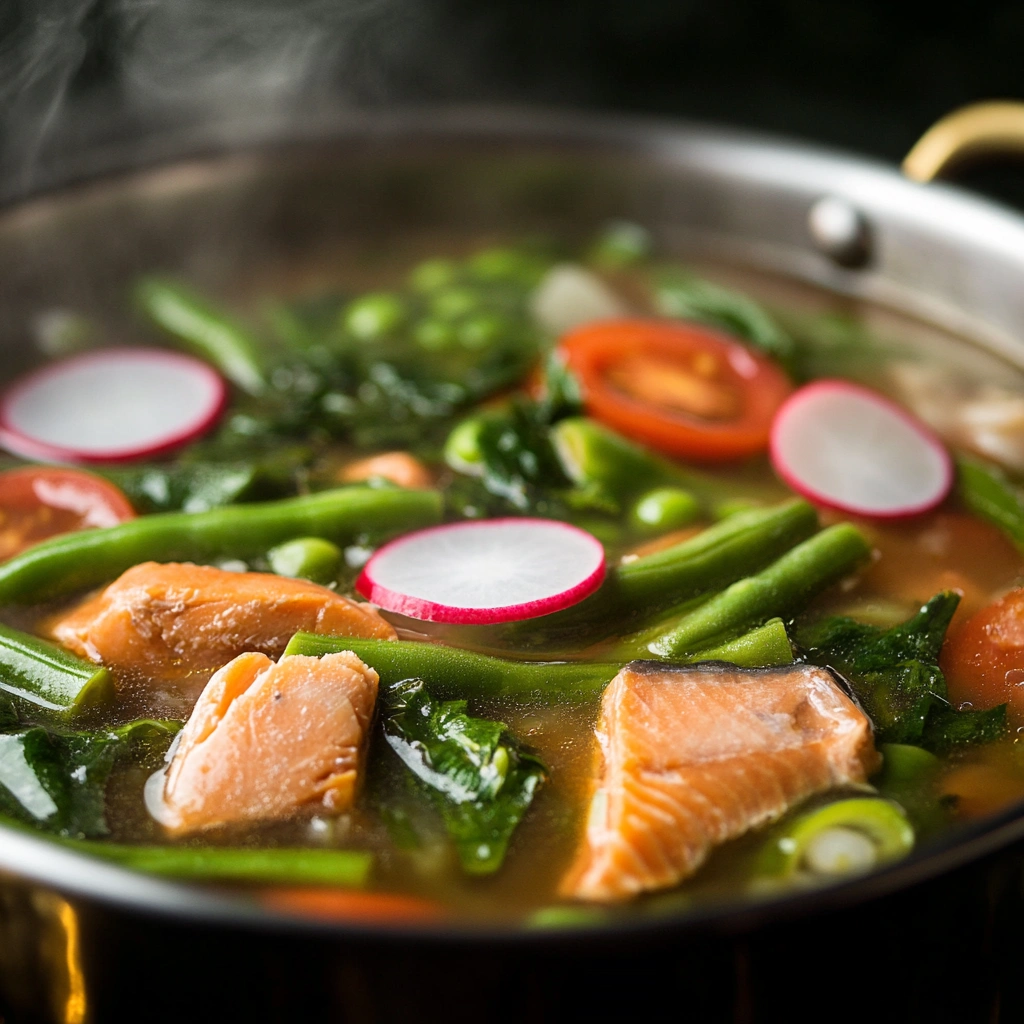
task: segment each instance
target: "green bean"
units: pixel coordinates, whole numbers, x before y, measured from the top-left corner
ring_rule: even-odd
[[[263,848],[200,847],[181,845],[131,845],[92,841],[71,840],[64,843],[80,852],[106,859],[135,870],[158,875],[196,880],[233,880],[250,882],[325,885],[361,888],[367,883],[374,859],[370,852],[320,848]]]
[[[732,640],[697,652],[689,657],[689,661],[722,661],[749,668],[782,666],[792,664],[794,659],[792,646],[781,618],[773,618],[764,624]]]
[[[156,277],[142,278],[136,287],[136,298],[142,309],[154,323],[175,338],[183,342],[198,355],[213,364],[226,377],[247,393],[258,395],[265,389],[266,383],[255,343],[246,330],[207,305],[200,299],[178,284]]]
[[[144,561],[199,561],[231,558],[246,559],[262,555],[270,548],[294,537],[316,536],[344,546],[359,539],[379,542],[387,537],[440,521],[442,499],[437,491],[371,488],[359,486],[341,488],[279,501],[219,508],[200,513],[164,513],[145,516],[112,527],[80,531],[48,539],[0,565],[0,604],[33,603],[80,591],[110,581],[130,567]]]
[[[316,656],[350,650],[379,673],[381,688],[409,678],[422,678],[428,685],[433,695],[442,699],[511,697],[561,700],[572,699],[586,700],[598,695],[619,670],[619,664],[576,661],[562,662],[536,662],[506,660],[440,644],[408,641],[387,641],[350,637],[334,637],[301,632],[294,635],[283,656],[299,655]]]
[[[798,499],[770,508],[738,513],[671,548],[613,567],[599,593],[571,609],[511,627],[508,634],[538,643],[564,639],[566,633],[615,624],[616,631],[665,610],[718,590],[763,567],[810,534],[817,527],[817,515],[812,506]]]
[[[856,569],[870,555],[870,547],[860,532],[849,524],[839,524],[828,528],[789,551],[761,573],[738,581],[688,614],[649,645],[650,652],[661,658],[678,659],[714,643],[716,637],[725,636],[764,622],[773,617],[792,613],[800,609],[811,597]]]
[[[62,717],[69,717],[84,709],[106,702],[113,696],[113,679],[109,670],[77,657],[55,645],[0,624],[0,689],[39,708],[56,713]]]
[[[1024,549],[1024,493],[1010,482],[1001,470],[971,458],[962,456],[957,459],[957,493],[969,510],[1000,528],[1018,548]]]
[[[344,313],[343,322],[348,333],[359,341],[372,342],[392,334],[405,324],[407,317],[406,307],[399,296],[383,292],[364,295],[352,301]]]
[[[634,527],[644,533],[657,535],[686,526],[698,519],[700,515],[700,503],[690,492],[678,487],[664,487],[654,489],[641,496],[631,511],[631,520]]]

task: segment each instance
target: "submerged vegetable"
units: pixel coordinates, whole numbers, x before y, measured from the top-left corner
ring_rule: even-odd
[[[491,874],[502,865],[510,838],[547,774],[540,760],[521,750],[503,724],[466,715],[466,700],[439,703],[430,696],[422,680],[412,679],[392,684],[386,696],[388,708],[383,726],[389,745],[431,794],[455,843],[463,870],[476,875]]]
[[[828,877],[859,873],[906,856],[914,846],[914,830],[901,807],[888,800],[866,797],[840,800],[800,815],[774,832],[759,860],[759,871],[766,876],[791,877],[797,875]]]
[[[996,467],[966,456],[957,458],[957,493],[968,509],[997,526],[1020,548],[1024,548],[1024,493],[1009,480],[1005,474]]]
[[[317,536],[339,544],[349,544],[361,538],[380,539],[435,522],[440,518],[440,495],[435,491],[385,490],[363,487],[348,487],[280,501],[213,510],[195,514],[175,513],[153,514],[103,530],[90,530],[47,540],[0,566],[0,603],[30,603],[78,591],[111,580],[129,568],[144,561],[200,561],[261,555],[274,545],[297,536]]]

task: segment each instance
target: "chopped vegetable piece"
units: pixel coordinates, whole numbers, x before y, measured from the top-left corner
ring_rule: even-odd
[[[492,874],[502,865],[510,837],[532,801],[537,789],[547,776],[541,761],[521,750],[504,724],[466,715],[467,701],[436,702],[419,679],[401,681],[388,688],[385,733],[389,745],[431,794],[454,841],[463,869],[472,874]]]
[[[302,655],[319,656],[333,652],[352,651],[379,673],[383,699],[387,698],[388,686],[413,677],[423,678],[433,692],[443,697],[465,696],[475,698],[511,697],[551,702],[589,700],[601,692],[618,670],[619,665],[587,661],[550,662],[501,659],[439,644],[410,641],[389,641],[350,637],[335,637],[301,632],[292,637],[283,656]]]
[[[792,646],[781,618],[773,618],[764,624],[737,638],[714,647],[705,649],[691,656],[692,661],[722,661],[746,668],[771,667],[793,664],[794,659]]]
[[[0,473],[0,514],[3,528],[0,532],[0,561],[10,558],[36,543],[53,536],[93,527],[107,527],[134,518],[135,513],[128,499],[118,488],[99,477],[79,470],[45,467],[26,467]]]
[[[559,348],[580,380],[588,413],[622,433],[667,454],[709,461],[731,460],[755,454],[767,448],[772,417],[792,388],[787,378],[768,358],[710,330],[694,325],[638,320],[617,320],[584,326],[561,339]]]
[[[949,704],[945,677],[939,667],[939,652],[960,597],[954,592],[942,592],[931,599],[912,619],[887,631],[842,617],[827,619],[798,631],[795,639],[812,663],[831,666],[847,677],[855,693],[872,718],[879,738],[886,742],[921,745],[927,749],[940,752],[965,743],[985,742],[999,737],[1005,731],[1005,704],[986,711],[957,711]]]
[[[206,365],[190,357],[150,348],[113,348],[49,364],[20,379],[0,398],[0,445],[25,458],[79,463],[125,461],[163,453],[178,448],[207,432],[219,418],[228,396],[222,379]]]
[[[604,548],[593,536],[568,524],[552,520],[524,518],[450,524],[409,534],[384,546],[370,559],[356,583],[356,589],[374,603],[390,611],[428,621],[464,623],[506,622],[543,615],[574,605],[599,588],[605,572]]]
[[[125,867],[151,874],[197,880],[226,880],[262,883],[363,887],[368,881],[375,857],[369,852],[331,849],[274,847],[262,849],[235,847],[176,845],[135,845],[88,841],[76,841],[68,844],[81,852],[115,862]]]
[[[149,720],[140,720],[122,726],[91,732],[57,733],[38,726],[0,733],[0,812],[49,832],[66,837],[94,837],[109,834],[105,813],[105,792],[107,780],[116,761],[126,758],[136,758],[154,765],[167,748],[180,723]],[[8,729],[12,715],[8,711]]]
[[[344,546],[359,539],[376,541],[440,520],[441,498],[436,491],[347,487],[300,497],[191,514],[169,513],[149,515],[105,529],[83,531],[42,542],[0,566],[0,604],[32,603],[94,587],[115,578],[130,567],[145,561],[195,561],[262,556],[272,546],[297,536],[319,536]]]
[[[780,408],[772,426],[771,455],[775,469],[788,485],[817,503],[859,515],[886,518],[913,516],[928,510],[943,500],[953,483],[952,461],[939,439],[903,409],[874,392],[842,380],[818,381],[801,389]]]
[[[762,852],[758,866],[761,874],[777,877],[790,877],[798,875],[828,877],[859,873],[902,858],[913,849],[915,838],[914,830],[902,808],[889,800],[865,797],[840,800],[800,815],[774,832]]]
[[[44,709],[61,717],[73,716],[79,712],[109,701],[114,696],[114,681],[109,669],[77,657],[60,647],[7,626],[0,625],[0,690],[33,706],[34,711]]]
[[[136,289],[136,297],[142,309],[152,322],[174,338],[182,342],[198,355],[207,360],[243,391],[256,395],[264,391],[266,385],[255,343],[245,330],[183,287],[173,282],[155,277],[141,279]]]
[[[996,467],[965,456],[957,458],[957,494],[970,511],[999,527],[1019,549],[1024,549],[1024,493],[1009,480],[1003,472]]]
[[[949,817],[948,811],[940,800],[937,786],[941,769],[941,761],[936,755],[918,746],[903,744],[888,743],[880,745],[879,749],[883,756],[882,770],[870,780],[881,795],[899,804],[905,811],[918,832],[930,832],[945,824]]]
[[[667,316],[697,321],[722,330],[751,344],[786,363],[794,356],[795,341],[771,316],[763,307],[747,296],[709,281],[692,276],[677,269],[671,269],[660,273],[655,290],[655,298],[658,311]]]
[[[272,549],[266,554],[271,570],[279,575],[305,579],[322,584],[330,583],[336,579],[342,565],[342,550],[336,545],[319,537],[306,537],[289,541]]]
[[[621,317],[627,313],[626,304],[595,274],[576,264],[564,263],[552,267],[539,284],[531,299],[531,311],[538,324],[554,338],[587,323]]]
[[[815,595],[855,570],[869,558],[870,547],[860,532],[849,524],[839,524],[826,529],[792,549],[759,574],[738,581],[688,614],[649,645],[648,649],[657,657],[670,659],[690,655],[714,643],[718,637],[762,623],[777,615],[788,615],[800,610]]]
[[[341,482],[354,483],[377,479],[383,479],[402,487],[418,489],[426,489],[432,487],[433,481],[430,472],[422,462],[407,452],[397,451],[374,455],[349,464],[344,467],[340,476]]]
[[[1024,688],[1020,684],[1024,679],[1024,587],[1011,591],[953,628],[942,651],[941,666],[948,679],[950,700],[956,706],[990,709],[1006,703],[1014,723],[1024,723]]]

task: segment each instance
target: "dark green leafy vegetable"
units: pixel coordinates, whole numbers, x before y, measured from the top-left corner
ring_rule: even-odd
[[[691,275],[678,268],[670,268],[661,272],[655,285],[655,301],[658,309],[663,315],[698,321],[723,330],[761,349],[785,363],[794,355],[795,341],[773,318],[764,308],[746,295]]]
[[[520,749],[503,724],[466,715],[466,701],[435,702],[420,679],[410,679],[389,686],[384,697],[388,706],[383,724],[389,745],[430,793],[455,844],[463,869],[472,874],[491,874],[501,866],[511,836],[547,774],[541,761]]]
[[[996,525],[1020,548],[1024,548],[1024,492],[1013,484],[1001,470],[994,466],[967,456],[959,456],[957,460],[957,494],[970,511]]]
[[[843,617],[829,618],[798,631],[796,640],[811,663],[830,666],[844,675],[873,721],[880,741],[918,745],[938,753],[959,745],[992,741],[1004,733],[1006,726],[1006,705],[983,711],[958,711],[949,704],[945,679],[938,664],[939,652],[960,596],[949,590],[933,597],[916,615],[901,625],[884,630]]]
[[[0,812],[27,824],[31,824],[60,836],[86,838],[108,835],[104,804],[107,780],[116,762],[125,758],[149,761],[155,767],[181,723],[150,720],[140,720],[119,727],[92,732],[57,733],[38,725],[16,730],[13,707],[7,706],[3,726],[13,730],[0,735]]]

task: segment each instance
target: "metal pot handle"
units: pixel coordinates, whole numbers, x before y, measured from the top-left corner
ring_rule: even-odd
[[[1024,102],[1010,101],[989,101],[969,105],[958,109],[936,122],[916,143],[903,161],[902,168],[905,175],[915,181],[928,182],[940,176],[953,165],[972,158],[994,154],[1024,154]]]

